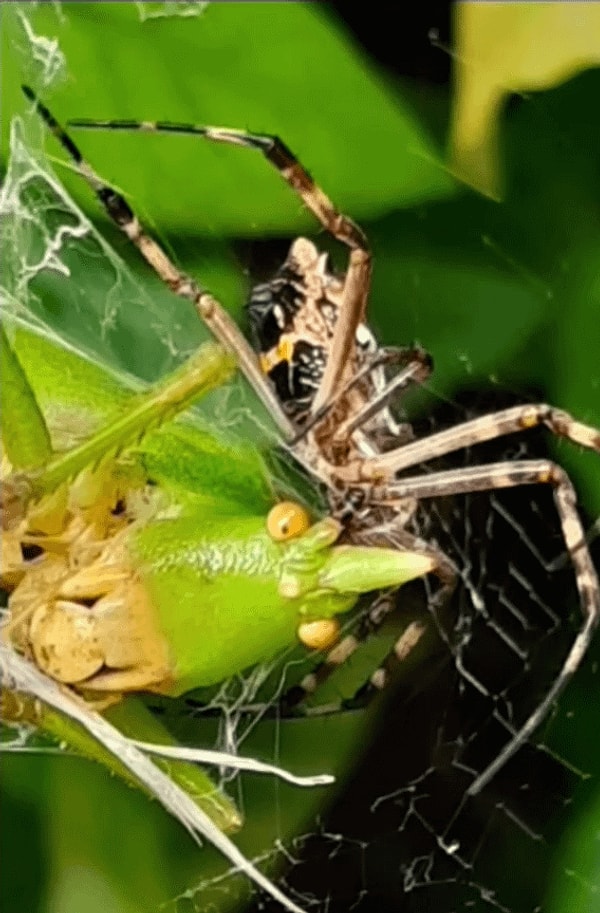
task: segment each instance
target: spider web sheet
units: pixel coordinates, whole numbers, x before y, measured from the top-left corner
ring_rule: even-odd
[[[435,635],[418,668],[400,676],[396,687],[372,709],[292,721],[278,719],[277,697],[306,670],[297,655],[225,683],[210,694],[154,705],[184,742],[259,755],[298,770],[336,769],[344,779],[338,790],[307,796],[281,784],[222,772],[222,781],[248,819],[238,843],[300,904],[319,913],[352,910],[434,910],[515,911],[558,910],[551,899],[576,882],[590,912],[597,908],[600,883],[588,853],[597,852],[598,791],[590,751],[597,722],[592,699],[598,688],[597,646],[532,744],[521,751],[477,798],[465,794],[471,780],[494,759],[507,737],[506,722],[516,728],[526,719],[559,669],[579,622],[577,598],[549,492],[527,490],[430,504],[417,518],[419,533],[438,542],[459,569],[461,583],[451,605],[431,621]],[[73,202],[44,158],[37,124],[17,121],[13,126],[10,164],[2,190],[3,310],[9,318],[67,342],[74,349],[108,367],[133,386],[160,376],[207,336],[197,322],[151,278],[125,265],[120,242],[108,243]],[[153,825],[144,831],[145,858],[161,868],[169,851],[180,865],[163,889],[166,908],[179,912],[277,909],[204,849],[201,863],[182,835],[142,798],[114,783],[98,783],[98,772],[56,752],[30,731],[16,729],[7,734],[15,758],[38,780],[38,764],[47,764],[42,785],[26,787],[12,774],[8,782],[9,801],[48,803],[55,838],[85,794],[96,815],[109,801],[113,816],[134,828],[136,815]],[[478,386],[444,402],[432,395],[431,417],[416,424],[422,434],[514,402],[514,396]],[[320,702],[350,696],[393,642],[401,622],[395,615],[349,665],[329,682]],[[450,465],[547,454],[546,439],[540,434],[460,455]],[[214,408],[214,420],[240,430],[252,404],[238,387]],[[30,52],[45,62],[48,85],[65,69],[60,50],[29,30]],[[401,593],[402,607],[426,611],[428,590],[417,584]],[[89,859],[79,862],[91,893],[109,891],[111,876],[92,882]],[[455,355],[467,369],[478,357],[468,346]],[[183,4],[152,4],[168,14],[182,15]],[[568,847],[586,828],[590,839],[574,853]],[[497,251],[507,262],[514,256],[510,248],[493,237]],[[12,852],[24,846],[15,826]],[[40,833],[40,819],[31,816],[31,833]],[[64,765],[69,765],[73,786],[65,785]],[[426,281],[425,267],[412,278]]]

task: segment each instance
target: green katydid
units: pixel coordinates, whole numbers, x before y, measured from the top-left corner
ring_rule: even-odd
[[[431,559],[393,550],[335,545],[341,526],[329,517],[300,531],[269,532],[264,513],[256,512],[257,495],[273,502],[266,478],[255,475],[260,465],[257,453],[243,455],[247,477],[238,476],[236,491],[230,481],[227,500],[216,505],[214,488],[206,495],[213,461],[232,460],[232,450],[191,425],[162,426],[171,413],[228,377],[233,363],[218,347],[207,345],[178,371],[145,395],[137,395],[107,424],[78,445],[47,459],[41,466],[23,466],[8,434],[7,454],[28,488],[33,528],[20,526],[19,537],[30,545],[59,551],[80,549],[77,540],[58,541],[77,510],[98,527],[96,543],[85,542],[86,551],[59,590],[60,599],[84,602],[110,595],[116,606],[123,583],[138,582],[159,618],[158,625],[167,641],[164,665],[147,669],[132,662],[112,663],[89,656],[89,668],[69,668],[69,658],[54,657],[55,668],[45,669],[51,676],[95,693],[149,689],[177,695],[193,687],[212,684],[270,657],[293,642],[299,623],[328,619],[351,608],[360,593],[402,583],[431,569]],[[90,397],[95,409],[103,408],[100,389],[92,384],[98,369],[22,330],[17,334],[15,348],[41,412],[66,408],[56,398],[65,395],[64,377]],[[114,606],[97,610],[112,624]],[[50,389],[52,374],[63,390]],[[84,426],[89,433],[91,417],[88,411]],[[68,495],[62,490],[77,478]],[[44,518],[44,498],[51,503]],[[117,502],[121,510],[113,522]],[[36,382],[43,369],[42,385]],[[116,624],[129,620],[115,617]],[[10,421],[10,406],[4,417]],[[27,576],[26,561],[21,573]]]
[[[272,657],[296,641],[298,629],[324,624],[327,639],[331,620],[354,605],[360,593],[399,584],[430,571],[430,559],[394,550],[336,545],[341,525],[327,517],[309,525],[299,505],[278,505],[258,451],[228,443],[190,414],[172,420],[194,400],[226,381],[233,371],[233,360],[214,344],[204,346],[171,376],[142,393],[133,394],[106,371],[38,334],[20,328],[2,337],[4,450],[9,469],[4,481],[5,525],[3,582],[11,592],[5,636],[16,650],[30,656],[46,675],[94,699],[130,695],[106,713],[129,737],[165,742],[165,734],[130,693],[151,690],[177,695],[194,687],[218,682]],[[238,814],[199,769],[182,761],[168,765],[171,775],[193,789],[195,801],[223,828],[239,826]],[[121,773],[120,765],[51,708],[36,716],[34,722]]]

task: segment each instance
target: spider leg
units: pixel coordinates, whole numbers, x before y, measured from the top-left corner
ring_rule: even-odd
[[[600,453],[600,431],[576,420],[567,413],[546,404],[526,404],[513,407],[471,420],[364,461],[359,470],[361,479],[381,478],[454,451],[488,441],[509,434],[519,432],[544,424],[555,434],[582,446]],[[340,470],[340,476],[344,476],[344,470]],[[351,477],[347,481],[357,481]]]
[[[427,611],[435,622],[438,634],[443,640],[447,638],[438,622],[438,612],[448,603],[457,585],[457,570],[444,552],[403,528],[394,532],[394,537],[401,547],[430,555],[435,561],[435,567],[432,573],[437,576],[440,584],[435,593],[428,598]],[[382,664],[371,675],[369,680],[355,695],[349,704],[363,706],[379,692],[386,688],[388,684],[396,675],[409,655],[419,642],[429,626],[422,620],[413,620],[403,632]],[[380,625],[383,619],[369,612],[367,617],[372,630]],[[368,537],[365,543],[372,544]]]
[[[323,660],[296,685],[286,691],[280,705],[285,713],[299,706],[309,697],[315,694],[335,672],[347,662],[367,638],[383,624],[385,618],[396,609],[395,593],[383,592],[374,601],[364,616],[358,623],[355,631],[345,635],[327,654]],[[352,708],[366,704],[373,694],[383,689],[387,681],[388,667],[386,663],[375,671],[368,684],[364,686],[349,701],[341,699],[333,703],[300,709],[303,715],[320,715],[337,712],[343,708]],[[414,619],[409,622],[394,646],[395,663],[403,662],[419,642],[427,629],[427,623],[422,619]]]
[[[101,121],[90,119],[70,119],[68,125],[76,128],[173,133],[181,135],[199,136],[211,141],[254,149],[262,153],[331,235],[350,249],[341,305],[324,373],[311,407],[313,415],[328,401],[341,382],[349,353],[353,352],[356,331],[364,316],[371,275],[371,257],[366,238],[362,231],[351,219],[340,212],[312,178],[293,153],[277,136],[251,133],[240,130],[219,127],[159,121],[145,122],[126,120]]]
[[[359,621],[356,630],[343,637],[328,653],[322,662],[284,695],[283,702],[285,708],[292,708],[317,691],[338,668],[347,662],[359,647],[369,636],[380,628],[387,616],[398,608],[396,591],[384,591],[379,594]],[[311,714],[330,712],[343,706],[352,707],[365,705],[377,693],[383,690],[392,676],[396,673],[430,627],[427,620],[420,618],[411,618],[383,664],[374,671],[369,680],[349,701],[344,701],[334,708],[330,705],[310,709]],[[448,602],[456,586],[457,576],[455,568],[443,552],[402,528],[394,530],[394,540],[404,549],[417,551],[433,558],[436,565],[433,573],[440,579],[440,586],[428,603],[427,610],[435,619],[438,610]],[[372,537],[367,537],[363,540],[366,545],[390,545],[384,533],[379,539],[375,533]]]
[[[203,289],[191,278],[179,270],[153,238],[148,235],[124,197],[102,179],[84,158],[76,144],[41,101],[29,87],[22,86],[25,95],[34,105],[37,112],[45,124],[74,162],[79,173],[95,193],[110,218],[138,249],[144,258],[165,284],[177,295],[191,302],[199,315],[213,334],[228,350],[233,352],[243,373],[287,439],[294,435],[294,428],[282,409],[276,396],[260,370],[255,354],[235,323],[214,297]]]
[[[260,152],[279,172],[288,185],[292,188],[321,223],[335,238],[352,249],[366,249],[367,243],[363,232],[352,220],[339,212],[329,198],[318,186],[290,149],[276,135],[256,134],[241,130],[196,124],[185,124],[166,121],[145,122],[126,120],[68,119],[68,127],[88,129],[171,133],[199,136],[214,142],[254,149]]]
[[[503,766],[530,737],[541,723],[578,668],[589,646],[600,618],[600,585],[577,510],[575,490],[566,472],[550,460],[524,460],[512,463],[504,462],[432,473],[425,476],[396,481],[389,486],[395,497],[420,499],[480,491],[492,490],[530,484],[549,484],[553,486],[555,502],[565,543],[574,570],[583,618],[583,622],[559,673],[555,681],[544,698],[521,727],[517,731],[505,720],[497,717],[511,734],[511,738],[494,761],[474,781],[468,789],[470,796],[479,793]],[[589,440],[588,434],[597,432],[576,423],[579,443]]]
[[[339,425],[334,434],[334,439],[342,440],[346,438],[386,407],[392,398],[397,396],[411,386],[415,384],[422,384],[432,372],[432,360],[428,353],[421,349],[412,349],[407,351],[409,357],[408,364],[391,380],[387,383],[383,390],[354,415],[350,416],[347,420]]]
[[[289,444],[292,446],[306,436],[310,430],[324,419],[340,400],[374,371],[383,366],[401,365],[402,369],[368,405],[341,425],[335,432],[335,438],[347,436],[388,405],[390,399],[397,396],[414,383],[423,383],[432,371],[432,358],[426,351],[419,348],[398,348],[386,347],[377,352],[370,363],[363,368],[325,404],[303,424],[302,428]]]
[[[324,659],[297,684],[288,689],[283,695],[280,704],[284,716],[290,711],[303,704],[306,699],[317,692],[336,670],[346,663],[359,647],[362,639],[359,629],[356,633],[346,634],[327,654]],[[304,711],[307,715],[336,711],[341,708],[341,702],[333,707],[317,708]],[[391,608],[384,613],[389,614]]]

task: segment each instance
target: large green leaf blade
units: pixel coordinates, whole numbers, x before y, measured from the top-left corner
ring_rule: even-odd
[[[374,217],[396,205],[448,195],[453,186],[426,131],[403,102],[389,90],[381,76],[317,4],[210,4],[201,17],[140,21],[139,4],[80,3],[62,7],[60,18],[52,6],[28,11],[34,31],[57,38],[69,62],[70,80],[48,99],[59,117],[133,118],[208,123],[280,134],[337,202],[359,218]],[[76,137],[100,173],[126,190],[137,209],[165,231],[246,236],[268,232],[305,230],[315,224],[281,180],[256,153],[233,148],[215,148],[198,138],[113,134],[80,134]],[[5,10],[7,46],[4,111],[25,110],[16,88],[27,78],[43,93],[43,73],[25,73],[12,45],[24,43],[22,24]],[[85,188],[69,177],[68,184],[79,201],[90,200]]]

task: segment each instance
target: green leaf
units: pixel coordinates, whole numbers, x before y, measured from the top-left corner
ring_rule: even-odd
[[[69,66],[69,82],[46,98],[58,117],[126,118],[212,124],[280,135],[340,206],[350,209],[356,217],[373,217],[396,205],[448,195],[453,186],[425,130],[341,29],[332,24],[326,10],[315,4],[209,4],[200,17],[140,21],[140,4],[79,3],[57,9],[45,6],[25,12],[34,32],[56,38]],[[272,168],[249,150],[216,147],[194,137],[80,133],[75,137],[98,172],[124,189],[142,216],[169,232],[249,236],[268,232],[305,230],[315,224]],[[20,17],[5,9],[6,60],[4,112],[23,111],[28,107],[17,95],[20,82],[30,82],[43,95],[48,76],[40,64],[32,74],[32,60],[19,60],[15,52],[29,43]],[[64,179],[78,201],[91,208],[88,190],[69,174]]]
[[[555,875],[550,882],[548,897],[548,913],[566,913],[566,911],[585,911],[585,913],[600,913],[600,791],[596,788],[595,792],[574,818],[563,840]]]
[[[90,767],[78,759],[61,757],[42,760],[46,768],[45,779],[47,794],[46,843],[52,874],[47,890],[43,908],[46,913],[141,913],[145,909],[157,909],[170,890],[169,866],[164,865],[164,838],[159,828],[149,825],[157,810],[149,806],[147,798],[135,790],[122,790],[119,780],[109,777],[99,766]]]
[[[430,384],[441,394],[451,393],[467,382],[472,383],[486,379],[491,374],[502,375],[502,368],[511,364],[514,355],[543,319],[545,304],[541,288],[492,265],[480,263],[463,255],[460,260],[433,249],[418,255],[383,256],[378,261],[379,272],[375,279],[375,289],[386,287],[403,289],[402,300],[396,308],[388,306],[374,309],[377,323],[382,329],[386,339],[397,344],[416,339],[435,355],[435,373]],[[440,299],[445,303],[440,314]],[[506,371],[505,380],[511,379]]]

